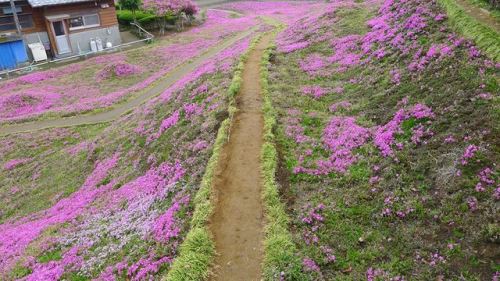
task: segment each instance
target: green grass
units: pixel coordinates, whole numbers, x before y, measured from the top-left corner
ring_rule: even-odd
[[[339,73],[333,72],[329,77],[310,77],[298,67],[297,62],[314,53],[329,56],[332,50],[327,44],[319,43],[303,50],[288,54],[272,53],[272,64],[268,65],[270,73],[269,89],[275,119],[274,140],[280,154],[279,184],[281,199],[285,201],[292,241],[300,258],[311,257],[321,268],[321,274],[307,272],[311,280],[362,280],[366,278],[366,270],[371,267],[385,270],[392,277],[402,275],[413,280],[433,280],[439,274],[452,281],[466,275],[469,281],[490,278],[495,267],[493,258],[495,242],[491,242],[498,230],[493,213],[495,203],[491,197],[493,186],[483,193],[474,192],[478,170],[497,162],[499,150],[491,147],[497,143],[499,124],[493,120],[499,116],[498,97],[488,101],[475,98],[479,84],[484,84],[484,90],[496,96],[499,91],[494,69],[486,70],[484,75],[477,74],[481,59],[473,63],[465,48],[458,48],[454,57],[431,65],[421,73],[408,73],[407,57],[396,55]],[[406,143],[402,150],[395,150],[395,158],[383,157],[371,141],[355,151],[358,160],[343,174],[333,173],[327,176],[296,174],[292,171],[306,148],[313,152],[305,161],[323,159],[321,140],[322,131],[332,116],[353,116],[359,125],[369,128],[388,123],[400,107],[398,103],[405,97],[409,97],[409,105],[423,103],[431,107],[437,118],[430,120],[408,119],[402,123],[402,133],[395,136],[397,140]],[[338,12],[336,24],[324,32],[333,32],[337,37],[366,32],[365,20],[354,15],[369,12],[345,9]],[[321,203],[325,204],[324,225],[317,230],[319,244],[306,244],[303,233],[310,228],[302,220],[309,207]],[[290,118],[289,109],[298,109],[305,136],[319,141],[315,147],[307,143],[299,143],[285,133]],[[468,134],[475,136],[472,142],[480,142],[486,151],[477,154],[477,162],[463,168],[456,164],[468,142],[461,139]],[[304,85],[316,85],[328,88],[343,85],[345,90],[342,95],[329,95],[316,99],[303,96],[299,89]],[[439,30],[441,23],[430,27],[431,32],[420,37],[419,41],[424,47],[445,41],[445,34]],[[426,139],[427,143],[416,145],[411,141],[412,131],[419,123],[429,128],[434,134]],[[390,208],[394,211],[415,209],[403,218],[381,216],[388,196],[396,197]],[[417,259],[417,254],[426,260],[438,251],[448,262],[433,267]],[[465,200],[470,196],[477,196],[482,210],[472,214]],[[349,101],[353,106],[334,112],[328,112],[329,105],[340,101]],[[332,249],[337,259],[334,263],[325,262],[325,255],[319,248],[326,245]],[[402,72],[400,85],[393,84],[388,73],[394,69]],[[452,134],[459,140],[456,144],[444,144],[443,139]],[[462,169],[463,177],[447,177],[456,169]],[[457,243],[458,250],[448,251],[447,243]],[[379,184],[369,183],[373,176],[380,176]],[[269,157],[275,157],[276,150],[268,150]],[[492,131],[481,138],[481,130]],[[347,26],[349,31],[345,33],[341,25]],[[351,83],[351,78],[363,82]]]
[[[465,0],[472,4],[489,11],[491,16],[495,18],[496,20],[500,20],[500,9],[492,7],[489,2],[488,0]]]
[[[17,168],[9,174],[4,173],[0,173],[0,186],[4,186],[5,190],[0,187],[0,193],[11,193],[7,188],[9,186],[30,186],[33,181],[33,175],[38,168],[40,175],[36,180],[37,184],[46,188],[38,188],[31,190],[22,190],[14,194],[9,194],[9,199],[4,202],[3,211],[0,215],[0,223],[10,218],[22,216],[49,208],[53,203],[51,199],[58,195],[65,197],[69,196],[79,188],[87,175],[93,169],[93,163],[86,160],[90,156],[85,153],[81,153],[73,157],[69,157],[65,149],[83,140],[91,138],[99,134],[107,125],[96,125],[80,126],[72,129],[73,135],[64,135],[60,138],[55,139],[49,143],[43,143],[43,137],[39,136],[40,132],[34,134],[41,137],[36,146],[28,142],[24,143],[20,138],[16,143],[16,148],[7,155],[5,159],[26,158],[33,158],[33,161]],[[43,165],[37,162],[43,158]],[[78,138],[73,136],[78,134]]]
[[[455,29],[466,37],[473,40],[490,58],[496,61],[500,61],[500,35],[494,30],[492,28],[481,23],[467,14],[463,9],[452,0],[438,0],[438,3],[445,9],[450,21]]]
[[[263,181],[264,186],[263,197],[266,219],[264,249],[263,276],[265,280],[279,280],[281,272],[287,272],[286,278],[290,280],[305,280],[306,276],[301,271],[301,262],[296,253],[296,248],[291,235],[288,229],[289,225],[289,219],[285,211],[285,206],[280,200],[277,183],[275,179],[278,161],[278,156],[275,144],[275,137],[273,132],[276,126],[276,115],[269,94],[269,86],[268,81],[269,73],[268,68],[270,56],[274,46],[270,46],[265,52],[261,64],[261,83],[263,100],[264,126],[264,143],[261,154]]]
[[[61,249],[56,249],[51,251],[43,253],[42,255],[37,258],[37,261],[41,263],[47,263],[51,261],[55,261],[63,259],[62,258],[62,253]]]

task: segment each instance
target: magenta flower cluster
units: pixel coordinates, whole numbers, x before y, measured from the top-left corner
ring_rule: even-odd
[[[416,120],[429,120],[436,117],[430,108],[422,104],[417,104],[410,108],[405,108],[398,110],[391,121],[384,125],[368,129],[356,124],[355,117],[345,117],[335,116],[331,118],[329,122],[323,130],[322,139],[323,148],[331,154],[327,159],[322,159],[316,160],[312,165],[306,157],[313,155],[309,149],[305,151],[305,155],[301,155],[298,159],[298,164],[294,169],[294,173],[304,173],[312,175],[325,175],[334,172],[345,173],[350,166],[358,160],[354,151],[365,144],[372,138],[375,145],[384,157],[390,156],[394,156],[393,146],[403,149],[403,143],[396,143],[396,136],[403,132],[401,128],[403,121],[412,118]],[[292,116],[286,120],[285,132],[288,137],[292,138],[299,144],[309,144],[315,147],[316,145],[314,139],[305,135],[305,131],[300,122],[300,118]],[[412,129],[411,141],[415,144],[425,143],[424,138],[432,136],[432,132],[422,124],[418,124],[415,128]],[[340,105],[334,104],[335,111],[338,106],[349,106],[349,103],[342,103]]]
[[[24,164],[31,162],[33,160],[30,158],[20,158],[16,159],[12,159],[3,164],[3,169],[7,171],[12,170],[17,167]]]
[[[140,67],[123,62],[116,62],[118,63],[113,63],[106,66],[99,72],[97,73],[96,78],[97,81],[101,81],[109,78],[115,76],[120,78],[129,76],[141,73],[143,71]]]
[[[373,139],[374,139],[374,144],[378,147],[381,152],[383,156],[394,156],[393,145],[396,145],[401,148],[402,144],[396,144],[395,138],[397,134],[401,134],[402,130],[401,126],[404,121],[410,118],[413,118],[417,120],[424,119],[431,119],[435,117],[434,114],[430,108],[422,104],[418,104],[407,110],[403,109],[398,110],[391,121],[384,125],[376,128]],[[413,136],[412,142],[417,143],[421,142],[420,138],[424,136],[424,132],[419,132],[417,128],[417,135]],[[419,130],[423,130],[423,126],[422,128]],[[427,133],[431,135],[431,133]]]

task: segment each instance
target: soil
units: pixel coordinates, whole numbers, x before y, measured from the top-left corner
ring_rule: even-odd
[[[257,29],[253,28],[232,37],[214,47],[209,49],[201,55],[175,68],[169,73],[154,84],[154,86],[143,92],[139,95],[113,107],[109,110],[96,113],[83,114],[70,117],[32,121],[23,123],[18,123],[11,125],[0,124],[0,136],[16,133],[33,131],[56,127],[64,127],[111,122],[150,99],[160,94],[166,89],[173,85],[174,83],[200,66],[209,59],[232,45],[238,41],[248,36]]]
[[[470,3],[466,0],[456,0],[459,5],[466,11],[466,13],[480,22],[490,27],[497,32],[500,33],[500,22],[496,19],[486,10],[476,6]]]
[[[249,55],[242,74],[243,81],[241,89],[237,97],[238,111],[234,118],[228,143],[224,146],[216,173],[213,188],[216,195],[216,205],[214,214],[211,219],[210,228],[215,238],[217,256],[215,262],[214,274],[210,280],[216,281],[237,280],[242,281],[261,280],[261,265],[263,257],[264,219],[263,207],[261,198],[262,186],[260,153],[263,143],[263,125],[262,102],[260,80],[260,64],[264,51],[272,39],[271,35],[266,35]]]

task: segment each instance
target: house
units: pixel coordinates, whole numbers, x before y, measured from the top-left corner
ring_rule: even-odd
[[[9,0],[0,0],[0,49],[2,44],[2,38],[12,38],[3,41],[4,44],[22,40],[25,46],[32,43],[41,42],[51,55],[58,58],[89,52],[97,46],[93,43],[91,49],[91,41],[96,40],[101,41],[104,47],[109,42],[114,46],[122,43],[121,41],[115,7],[113,0],[15,0],[15,7],[22,30],[22,35],[16,39],[16,27],[12,10]]]

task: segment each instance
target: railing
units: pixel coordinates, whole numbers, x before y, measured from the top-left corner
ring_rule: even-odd
[[[20,72],[24,71],[29,72],[33,71],[34,67],[48,64],[53,63],[57,63],[65,61],[84,57],[85,58],[89,56],[111,51],[120,50],[125,47],[131,46],[131,45],[143,42],[150,42],[154,39],[154,35],[149,32],[136,23],[132,23],[130,24],[138,28],[138,32],[141,37],[144,35],[145,38],[138,40],[130,42],[125,43],[101,50],[100,51],[92,52],[92,51],[84,53],[62,58],[56,59],[35,64],[34,61],[30,63],[30,65],[23,67],[10,70],[5,70],[0,72],[0,80],[2,75],[6,75],[6,77],[10,77],[11,72],[12,73]]]

